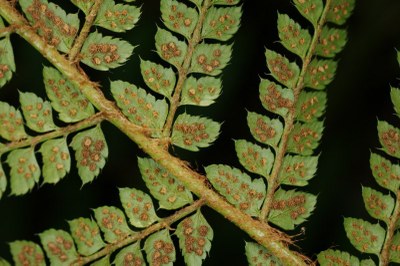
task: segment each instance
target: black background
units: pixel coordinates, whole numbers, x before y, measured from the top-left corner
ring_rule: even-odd
[[[373,222],[364,209],[361,194],[361,186],[372,186],[378,189],[369,169],[369,153],[379,147],[376,129],[377,118],[387,120],[396,126],[400,125],[394,114],[389,95],[390,85],[399,85],[400,70],[395,57],[395,48],[400,49],[400,2],[396,0],[359,0],[352,16],[346,26],[349,32],[349,43],[340,55],[336,78],[328,88],[328,107],[326,112],[324,137],[317,153],[321,153],[317,175],[305,190],[318,195],[317,208],[307,222],[299,226],[305,228],[305,234],[297,236],[296,243],[305,254],[315,259],[317,253],[328,248],[336,248],[346,250],[359,257],[360,253],[351,246],[346,238],[342,224],[345,216],[359,217]],[[135,144],[108,123],[103,124],[109,147],[109,159],[101,174],[92,184],[82,187],[75,168],[57,185],[45,185],[24,196],[18,197],[5,196],[0,201],[0,256],[11,260],[7,242],[22,239],[38,241],[37,234],[51,227],[68,231],[67,221],[81,216],[88,217],[92,214],[90,209],[105,205],[120,206],[117,188],[126,186],[144,189],[137,167],[137,156],[144,156]],[[191,162],[193,167],[201,172],[203,166],[215,163],[224,163],[240,168],[233,146],[233,139],[252,139],[246,124],[246,110],[264,112],[258,99],[258,85],[260,77],[266,77],[267,71],[264,55],[265,46],[290,56],[279,44],[276,28],[277,12],[289,14],[305,26],[309,26],[289,0],[282,1],[242,0],[243,10],[242,26],[234,38],[234,50],[230,64],[223,73],[223,93],[216,104],[206,108],[191,108],[186,111],[209,116],[223,123],[221,136],[213,146],[195,154],[176,149],[175,153],[182,158]],[[85,68],[93,80],[100,81],[107,97],[111,98],[109,91],[109,80],[121,79],[145,87],[139,72],[139,56],[144,59],[159,60],[154,51],[154,36],[157,24],[161,26],[158,0],[136,1],[142,7],[143,15],[136,28],[121,37],[138,46],[130,61],[124,66],[108,72],[99,72]],[[50,65],[19,36],[12,36],[17,67],[17,71],[11,83],[0,90],[1,99],[17,106],[18,90],[34,92],[45,98],[41,74],[43,64]],[[215,237],[210,255],[205,261],[204,265],[246,265],[244,245],[250,238],[210,208],[202,209],[213,229]],[[63,1],[57,1],[71,12],[76,9]],[[179,257],[176,265],[183,265],[183,259]],[[288,234],[298,234],[301,230],[294,230]],[[168,214],[160,210],[160,216]],[[5,162],[6,155],[0,159]]]

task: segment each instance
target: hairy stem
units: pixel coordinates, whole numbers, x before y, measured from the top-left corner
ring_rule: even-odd
[[[89,256],[85,257],[81,257],[71,264],[75,266],[83,265],[96,260],[104,256],[109,255],[116,250],[126,246],[140,240],[145,238],[151,234],[164,228],[167,228],[174,223],[200,208],[200,207],[204,205],[205,201],[201,199],[196,201],[190,205],[181,209],[174,214],[168,217],[163,219],[157,223],[150,226],[146,228],[141,231],[129,236],[122,240],[116,243],[109,244],[101,250]]]
[[[171,133],[171,129],[178,106],[179,108],[181,94],[184,83],[186,80],[192,57],[195,49],[198,43],[202,40],[201,36],[201,32],[206,15],[208,10],[212,4],[210,0],[204,0],[202,7],[199,11],[199,18],[191,38],[188,42],[188,48],[181,67],[178,68],[178,80],[171,100],[169,112],[163,129],[163,133],[164,137],[169,137]]]
[[[306,55],[303,60],[301,71],[295,86],[293,89],[294,95],[294,99],[292,107],[290,108],[287,116],[285,119],[285,127],[281,139],[280,143],[277,149],[274,163],[272,171],[270,176],[268,180],[268,185],[266,198],[260,214],[260,220],[266,220],[271,208],[275,192],[279,186],[278,178],[282,167],[284,157],[286,153],[290,134],[294,127],[296,112],[296,106],[298,98],[300,93],[304,87],[304,78],[307,72],[308,68],[313,56],[321,34],[323,26],[325,23],[327,12],[329,11],[331,0],[326,0],[324,10],[318,22],[317,27],[314,32],[312,40],[309,48]]]
[[[384,266],[388,265],[390,261],[389,260],[390,250],[392,243],[393,237],[396,229],[396,225],[400,218],[400,191],[397,191],[396,198],[395,207],[393,212],[391,216],[387,227],[385,240],[383,246],[383,247],[379,256],[379,266]]]
[[[233,206],[214,190],[209,188],[206,181],[206,177],[201,175],[189,168],[187,164],[181,160],[173,156],[164,149],[159,146],[159,141],[148,136],[148,130],[136,125],[127,119],[117,107],[114,102],[108,100],[103,94],[96,83],[92,82],[74,65],[62,55],[52,46],[47,44],[26,21],[22,15],[5,0],[0,0],[0,15],[11,24],[16,25],[16,33],[26,40],[36,49],[66,77],[71,82],[78,87],[85,96],[95,107],[103,112],[107,120],[113,124],[133,141],[139,145],[141,149],[182,182],[186,187],[200,198],[204,199],[207,205],[212,208],[247,233],[256,241],[266,248],[285,265],[307,265],[308,259],[295,252],[291,251],[287,246],[291,242],[289,238],[267,224],[251,217]]]
[[[44,142],[48,140],[63,136],[66,136],[71,133],[93,126],[98,124],[106,118],[102,112],[99,112],[94,115],[90,117],[75,124],[69,125],[44,134],[32,137],[29,137],[20,141],[12,142],[6,144],[0,148],[0,155],[10,151],[16,149],[24,147],[29,146],[33,147],[40,143]]]
[[[75,40],[73,46],[70,51],[68,56],[70,61],[74,61],[79,53],[88,35],[96,17],[99,10],[103,2],[103,0],[95,0],[94,4],[93,5],[90,10],[89,14],[85,17],[85,22],[80,32],[78,37]]]

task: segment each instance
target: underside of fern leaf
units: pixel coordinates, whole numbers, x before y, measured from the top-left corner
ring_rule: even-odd
[[[379,265],[389,265],[389,263],[400,263],[400,234],[398,230],[400,222],[400,192],[399,187],[400,165],[397,163],[400,158],[399,143],[399,138],[400,130],[387,122],[379,120],[377,125],[379,141],[382,146],[378,152],[371,152],[370,161],[370,165],[373,177],[379,186],[379,191],[370,187],[362,187],[362,195],[365,207],[369,215],[379,222],[373,223],[360,219],[348,217],[344,217],[344,227],[347,237],[355,248],[362,253],[373,254],[378,257]],[[329,249],[318,254],[318,261],[323,265],[331,265],[338,260],[344,263],[350,263],[359,259],[346,252]],[[390,94],[393,105],[398,117],[399,115],[399,108],[400,90],[392,86]],[[366,265],[375,265],[374,260],[370,259],[366,262]],[[398,62],[400,66],[399,52],[398,54]]]

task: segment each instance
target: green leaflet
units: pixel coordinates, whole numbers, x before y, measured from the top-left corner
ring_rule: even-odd
[[[102,239],[100,234],[100,230],[96,222],[91,219],[87,218],[78,218],[73,220],[68,221],[70,230],[73,238],[77,246],[78,252],[84,256],[88,256],[98,251],[105,246],[105,244]]]
[[[79,28],[79,19],[77,14],[68,14],[59,6],[45,0],[18,0],[19,3],[23,11],[32,25],[37,28],[38,32],[46,41],[50,45],[54,46],[62,52],[67,53],[71,48]]]
[[[132,188],[120,188],[119,191],[120,199],[125,212],[129,219],[130,224],[136,227],[140,228],[144,228],[149,226],[156,221],[159,220],[155,212],[154,206],[152,202],[151,197],[147,194],[139,190]]]
[[[14,107],[5,102],[0,102],[0,136],[7,140],[13,141],[17,141],[28,137],[24,129],[22,116],[20,111],[15,109]]]
[[[384,151],[388,154],[399,159],[400,159],[400,130],[397,128],[391,125],[385,121],[378,121],[378,127],[377,125],[378,130],[379,140],[381,144]]]
[[[314,28],[318,27],[317,26],[318,21],[323,11],[324,6],[322,0],[294,0],[295,5],[301,14],[313,24]]]
[[[267,178],[268,179],[272,166],[274,162],[274,155],[269,148],[265,149],[258,145],[252,143],[245,140],[236,140],[235,143],[235,147],[238,159],[244,168],[249,171],[258,174]]]
[[[191,105],[204,106],[208,106],[214,103],[216,99],[220,96],[221,92],[221,86],[222,88],[221,80],[213,77],[202,77],[198,79],[194,78],[193,76],[189,76],[184,83],[181,95],[181,100],[180,105]]]
[[[103,233],[105,241],[109,243],[115,243],[134,233],[132,232],[127,223],[123,212],[119,209],[115,207],[111,206],[103,206],[93,210],[94,212],[95,218],[100,228]]]
[[[33,93],[28,92],[24,93],[19,91],[19,96],[22,109],[28,127],[33,130],[41,133],[51,131],[57,129],[57,126],[53,123],[52,110],[50,102],[45,101]]]
[[[308,185],[308,180],[314,177],[317,169],[318,160],[318,156],[296,156],[286,155],[283,160],[282,170],[280,171],[279,180],[280,184],[283,184],[295,186],[304,186]]]
[[[370,161],[370,165],[373,175],[375,179],[379,185],[390,190],[396,194],[398,190],[400,185],[400,166],[396,164],[392,164],[390,161],[379,155],[374,153],[371,153]]]
[[[400,116],[400,89],[393,87],[391,87],[391,89],[390,94],[393,105],[396,112],[397,116]]]
[[[232,49],[232,45],[211,44],[201,43],[196,46],[192,56],[190,70],[189,72],[194,73],[199,73],[214,76],[218,75],[222,73],[222,69],[226,67],[231,57]]]
[[[43,166],[42,171],[43,173],[44,183],[50,183],[55,184],[64,177],[70,170],[71,160],[65,137],[64,138],[56,139],[49,140],[45,142],[41,145],[40,151],[42,155]]]
[[[269,117],[258,114],[252,112],[248,112],[247,120],[251,133],[256,140],[264,144],[267,144],[274,148],[276,148],[281,138],[283,130],[283,124],[277,119],[270,119]]]
[[[293,62],[291,62],[285,57],[271,50],[266,49],[265,55],[267,59],[267,65],[270,71],[272,76],[278,81],[284,85],[288,87],[293,89],[296,85],[297,80],[300,73],[300,70],[297,64]]]
[[[104,166],[106,161],[105,161],[108,156],[108,148],[107,143],[101,129],[100,124],[92,129],[86,130],[77,134],[74,136],[70,145],[75,151],[75,157],[77,161],[77,166],[79,175],[82,181],[83,185],[87,183],[92,182],[95,177],[100,173],[100,171]]]
[[[129,120],[136,124],[154,130],[153,134],[155,135],[159,134],[165,122],[168,111],[168,105],[165,99],[161,100],[158,100],[153,96],[142,89],[138,88],[134,85],[123,81],[111,81],[111,91],[118,105]]]
[[[92,105],[80,91],[77,87],[76,87],[62,75],[59,71],[54,68],[50,67],[44,67],[43,72],[43,76],[45,85],[46,93],[49,98],[51,102],[52,107],[59,113],[59,119],[63,121],[68,123],[80,121],[84,119],[89,117],[95,113],[94,108]]]
[[[314,149],[318,147],[320,139],[321,139],[323,130],[323,121],[312,122],[303,124],[299,123],[296,123],[289,137],[287,148],[288,152],[297,154],[302,155],[312,155]]]
[[[395,203],[394,200],[390,194],[386,195],[380,192],[368,187],[362,187],[362,194],[365,206],[366,209],[371,216],[375,218],[386,222],[386,224],[389,224],[389,220],[394,208]]]
[[[144,249],[146,253],[147,261],[150,266],[156,266],[161,265],[172,266],[176,259],[176,254],[174,245],[167,229],[165,229],[160,231],[149,236],[146,240],[144,245]]]
[[[270,254],[268,250],[264,247],[256,243],[250,242],[246,242],[245,248],[245,252],[249,266],[273,266],[271,265],[279,266],[283,266],[277,258]]]
[[[33,148],[27,148],[23,149],[19,149],[11,151],[8,156],[6,161],[10,167],[10,177],[11,195],[21,195],[26,193],[31,190],[36,183],[38,183],[40,176],[40,169],[35,157]]]
[[[315,49],[315,54],[323,57],[332,58],[338,53],[342,51],[343,48],[347,41],[347,31],[343,29],[331,28],[327,26],[324,26],[321,33],[320,37]]]
[[[154,91],[164,96],[169,99],[170,99],[176,83],[176,77],[174,71],[170,68],[166,68],[161,65],[154,63],[150,61],[141,60],[141,64],[140,64],[142,76],[147,86]]]
[[[280,189],[275,192],[273,201],[270,212],[268,216],[268,221],[286,230],[293,230],[295,226],[304,222],[311,214],[315,207],[316,201],[316,196],[311,194],[294,190],[287,191]]]
[[[191,216],[186,218],[178,224],[175,233],[179,239],[179,245],[183,255],[186,265],[197,266],[202,265],[202,262],[210,251],[211,247],[211,242],[213,238],[213,230],[199,210],[195,214]]]
[[[11,266],[11,264],[9,262],[4,259],[0,257],[0,265],[3,266]]]
[[[94,1],[80,0],[71,0],[71,2],[79,8],[87,15],[89,14],[90,10],[94,3]]]
[[[132,55],[134,47],[127,42],[118,38],[113,38],[109,36],[104,36],[100,33],[96,32],[92,32],[86,39],[82,47],[81,54],[82,58],[81,62],[97,70],[104,71],[121,66]]]
[[[400,233],[398,232],[394,234],[391,245],[392,248],[390,250],[389,258],[391,262],[400,263],[400,249],[397,247],[400,247]]]
[[[62,230],[49,229],[39,234],[40,239],[43,247],[49,260],[52,265],[69,265],[79,257],[76,251],[72,237],[66,232]]]
[[[260,83],[259,88],[260,99],[262,104],[265,109],[276,114],[280,115],[285,118],[289,110],[293,105],[294,97],[292,89],[283,88],[279,85],[271,81],[266,79],[262,79]]]
[[[313,59],[309,65],[304,79],[305,86],[311,88],[319,90],[323,90],[334,78],[337,66],[337,62],[330,60],[323,60]]]
[[[321,252],[317,255],[318,261],[319,262],[321,266],[342,265],[348,265],[355,266],[360,265],[360,262],[358,258],[349,254],[348,252],[345,252],[337,250],[330,249]]]
[[[311,43],[311,36],[308,30],[302,28],[300,24],[291,19],[288,15],[284,14],[278,14],[278,29],[279,37],[284,47],[285,47],[290,51],[296,54],[302,58],[304,58],[308,50]]]
[[[310,92],[302,91],[299,96],[298,101],[296,105],[296,113],[297,115],[296,120],[304,122],[310,122],[318,120],[325,112],[327,99],[327,94],[323,91],[312,91]]]
[[[210,119],[197,116],[193,116],[183,113],[177,117],[174,123],[172,131],[171,140],[172,144],[181,148],[191,151],[197,151],[201,148],[209,147],[217,138],[219,134],[220,130],[220,124]]]
[[[16,68],[15,64],[13,51],[9,36],[4,38],[0,40],[0,88],[4,86],[12,77],[12,72],[15,72]],[[4,28],[4,24],[1,18],[0,19],[0,29]]]
[[[0,200],[4,194],[5,191],[7,186],[7,179],[3,169],[2,166],[1,161],[0,164]]]
[[[187,51],[187,45],[185,42],[181,41],[177,38],[170,32],[160,28],[158,28],[155,36],[156,46],[157,52],[162,59],[171,64],[177,68],[179,68],[182,64]]]
[[[326,21],[328,22],[332,22],[338,25],[343,25],[350,16],[354,8],[355,4],[355,0],[333,0],[327,13],[326,17]]]
[[[252,180],[250,176],[236,168],[225,165],[210,165],[205,168],[208,180],[211,182],[215,189],[228,199],[226,200],[243,211],[252,216],[257,216],[261,207],[263,201],[265,197],[265,184],[261,178],[257,178]]]
[[[364,253],[370,253],[378,255],[380,253],[383,243],[386,234],[385,229],[378,224],[372,224],[366,221],[360,219],[350,218],[344,218],[344,227],[348,238],[354,247],[360,251]]]
[[[150,191],[153,197],[159,201],[160,208],[167,209],[177,209],[189,203],[193,202],[193,197],[190,191],[186,189],[184,185],[180,181],[152,159],[144,158],[138,158],[138,163],[139,167],[142,177]]]
[[[95,20],[94,24],[115,32],[124,32],[133,28],[138,21],[141,13],[139,8],[129,5],[121,4],[117,4],[112,0],[104,0],[99,10]]]
[[[122,249],[116,254],[115,259],[113,263],[115,265],[130,265],[141,266],[145,266],[146,264],[141,251],[140,244],[139,242],[135,242],[135,243],[126,247]]]
[[[203,38],[210,39],[214,39],[222,41],[226,41],[232,38],[239,28],[242,12],[241,7],[231,7],[221,8],[211,7],[208,11],[205,19],[201,34]]]
[[[14,241],[9,243],[12,256],[14,261],[14,265],[28,265],[45,266],[46,264],[43,251],[39,245],[33,242],[27,241]],[[0,265],[4,265],[0,261]]]
[[[196,9],[188,7],[187,5],[177,1],[173,0],[162,0],[160,8],[163,21],[166,27],[171,30],[182,35],[189,40],[192,35],[198,20],[199,15]]]

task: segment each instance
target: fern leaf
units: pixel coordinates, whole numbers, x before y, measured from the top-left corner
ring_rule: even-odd
[[[322,136],[323,126],[323,122],[320,121],[316,122],[306,123],[304,124],[296,123],[293,130],[290,135],[287,148],[289,152],[302,155],[312,155],[314,149],[318,147],[320,140]]]
[[[202,30],[202,37],[205,39],[213,39],[222,41],[226,41],[232,38],[239,28],[242,12],[241,7],[227,7],[223,8],[211,7],[208,12],[206,16]]]
[[[146,84],[151,90],[164,96],[169,99],[170,99],[176,84],[176,77],[174,71],[170,68],[166,68],[161,65],[154,63],[150,61],[141,60],[141,64],[140,64],[142,76]]]
[[[359,265],[360,263],[359,259],[356,257],[351,255],[347,252],[336,250],[328,249],[330,250],[323,251],[318,254],[318,262],[322,265],[320,266],[339,265]]]
[[[155,37],[157,52],[162,59],[169,63],[178,68],[183,64],[184,57],[187,52],[187,46],[185,42],[181,41],[170,33],[170,32],[160,28],[158,28]]]
[[[64,138],[56,139],[49,140],[42,144],[39,151],[41,152],[43,161],[43,168],[42,168],[44,183],[50,183],[55,184],[64,177],[70,170],[71,161],[69,152],[65,137]]]
[[[96,126],[95,128],[84,131],[74,136],[70,145],[75,151],[75,157],[77,161],[77,166],[79,175],[83,183],[83,185],[92,181],[99,174],[101,169],[104,167],[106,158],[108,157],[108,150],[107,143],[100,127],[101,126]]]
[[[280,189],[275,192],[274,199],[272,203],[271,211],[269,214],[268,220],[278,226],[286,230],[293,230],[295,226],[304,222],[311,214],[315,207],[316,203],[316,196],[311,194],[293,190],[287,191]]]
[[[68,221],[70,230],[73,238],[76,244],[78,252],[84,256],[88,256],[96,252],[105,246],[106,244],[104,243],[100,234],[100,230],[97,224],[92,219],[86,218],[79,218]]]
[[[210,165],[205,168],[207,175],[207,177],[216,189],[231,203],[236,206],[241,210],[253,216],[257,216],[265,196],[265,185],[262,179],[258,178],[253,180],[247,174],[242,172],[238,169],[223,165]]]
[[[328,14],[327,12],[326,21],[334,23],[340,25],[344,24],[347,20],[351,14],[354,8],[355,4],[355,0],[333,0],[330,8]]]
[[[376,219],[384,221],[388,224],[392,213],[393,212],[395,203],[393,198],[389,195],[385,195],[371,188],[367,187],[362,187],[362,194],[364,201],[365,207],[369,214]]]
[[[238,159],[244,168],[250,172],[252,172],[268,178],[270,172],[274,161],[274,155],[269,147],[266,149],[256,144],[254,144],[245,140],[236,140],[235,143],[235,147]]]
[[[0,102],[0,124],[2,125],[0,128],[0,136],[5,139],[12,141],[17,141],[28,137],[24,129],[22,116],[20,111],[15,109],[14,107],[9,105],[9,104],[4,102]]]
[[[225,68],[229,61],[231,57],[232,49],[230,45],[212,44],[208,44],[202,43],[197,46],[193,53],[190,69],[190,73],[199,73],[214,76],[221,74],[223,68]]]
[[[35,157],[33,148],[26,148],[24,149],[19,149],[11,151],[8,156],[6,161],[10,167],[10,177],[11,195],[21,195],[26,193],[32,189],[36,183],[38,183],[40,176],[40,169]]]
[[[65,231],[61,230],[49,229],[39,234],[40,239],[43,247],[49,260],[52,265],[69,265],[78,258],[78,254],[75,248],[73,240],[70,234]]]
[[[168,106],[166,100],[158,100],[150,94],[146,93],[146,91],[126,82],[120,81],[113,81],[111,84],[111,91],[118,105],[126,116],[134,123],[146,128],[153,130],[155,136],[161,130],[165,122],[166,116],[168,113]]]
[[[188,191],[182,183],[175,177],[153,160],[145,158],[138,158],[138,163],[139,167],[142,177],[150,191],[153,197],[155,197],[159,202],[160,208],[169,209],[176,209],[185,205],[193,201],[193,197],[190,191]]]
[[[147,260],[150,266],[163,265],[172,266],[176,259],[175,248],[169,233],[166,229],[153,234],[147,238],[144,245],[144,249],[146,253]]]
[[[95,218],[100,229],[104,235],[104,240],[109,243],[115,243],[125,238],[132,233],[131,229],[128,226],[124,213],[119,209],[115,207],[111,206],[102,206],[104,207],[99,207],[93,210]]]
[[[71,2],[79,8],[87,15],[89,14],[90,10],[94,3],[94,1],[78,0],[71,0]]]
[[[115,259],[113,263],[116,265],[130,265],[145,266],[146,264],[143,255],[141,251],[140,244],[141,243],[137,242],[124,248],[119,251],[116,255]]]
[[[59,114],[59,119],[63,121],[68,123],[80,121],[84,119],[89,117],[94,114],[94,108],[90,102],[84,97],[78,88],[77,88],[69,81],[57,70],[51,67],[44,67],[43,72],[43,77],[45,85],[47,95],[51,101],[52,106]]]
[[[276,148],[281,138],[283,130],[283,126],[279,119],[271,119],[266,116],[251,112],[248,112],[247,120],[250,131],[255,139],[260,142],[264,144],[270,145],[271,147]]]
[[[300,70],[297,64],[293,62],[291,62],[286,58],[280,54],[273,51],[267,49],[265,54],[267,59],[267,65],[271,72],[271,75],[278,81],[284,85],[290,88],[294,88],[298,79],[299,73],[300,75]]]
[[[377,254],[381,251],[385,237],[385,229],[378,224],[372,224],[366,221],[360,219],[350,218],[344,218],[344,227],[348,238],[354,247],[360,251],[364,253],[368,253]]]
[[[46,101],[37,96],[33,93],[25,92],[27,93],[19,92],[21,106],[22,108],[23,114],[27,123],[26,125],[31,129],[37,132],[41,133],[51,131],[57,128],[53,121],[52,114],[52,110],[50,102]]]
[[[182,251],[186,265],[194,265],[192,266],[202,265],[202,262],[210,251],[211,247],[211,242],[213,238],[213,230],[199,210],[193,215],[186,218],[178,224],[175,234],[179,237],[179,246]]]
[[[183,86],[180,105],[189,105],[204,106],[208,106],[214,103],[216,99],[220,96],[221,92],[221,86],[222,88],[221,80],[213,77],[202,77],[198,79],[194,78],[195,77],[190,76],[185,82]]]
[[[249,266],[257,266],[261,265],[264,266],[270,265],[283,266],[278,259],[271,255],[269,251],[262,246],[256,243],[248,242],[246,242],[245,249],[245,251],[247,259]]]
[[[400,186],[400,166],[396,164],[392,164],[390,161],[379,155],[371,152],[370,163],[372,173],[375,179],[379,185],[385,188],[390,190],[396,194]]]
[[[184,36],[186,39],[190,39],[192,35],[198,20],[199,15],[195,9],[189,7],[185,4],[174,0],[165,0],[161,2],[161,6],[160,6],[162,18],[165,26],[169,29]]]
[[[293,107],[294,95],[292,89],[283,88],[278,84],[266,79],[262,79],[259,86],[259,93],[261,102],[263,106],[266,110],[277,114],[285,118],[289,111],[289,109]]]
[[[379,140],[382,146],[383,146],[383,150],[388,154],[396,158],[400,159],[400,130],[397,128],[391,125],[385,121],[378,121],[378,132]]]
[[[310,92],[302,91],[299,96],[298,101],[296,108],[297,120],[303,122],[308,122],[317,121],[325,112],[326,107],[327,97],[325,92],[318,92],[314,91]]]
[[[46,264],[43,251],[39,245],[33,242],[27,241],[14,241],[9,244],[11,253],[12,254],[15,265],[30,265],[45,266]],[[4,265],[1,262],[0,260],[0,265]]]
[[[304,17],[310,21],[313,25],[315,29],[316,28],[318,21],[322,14],[324,8],[322,0],[294,0],[294,1],[296,7],[302,15]]]
[[[117,38],[113,38],[109,36],[103,36],[101,33],[95,32],[89,34],[82,47],[81,54],[82,58],[81,62],[97,70],[106,71],[112,68],[116,68],[120,66],[127,61],[132,54],[134,47],[126,41],[121,40]]]
[[[322,30],[320,39],[315,49],[315,53],[320,56],[328,58],[332,58],[333,57],[342,50],[347,41],[347,31],[343,29],[331,28],[327,26],[325,26]]]
[[[285,184],[293,186],[306,186],[311,178],[313,178],[317,170],[318,156],[294,156],[288,155],[284,157],[283,162],[282,170],[279,177],[279,184]]]
[[[120,198],[125,211],[129,219],[130,224],[136,227],[141,228],[147,227],[159,219],[155,212],[154,206],[151,199],[149,195],[139,190],[131,188],[119,188]]]
[[[330,60],[323,60],[313,59],[310,64],[307,72],[304,79],[305,85],[307,87],[315,89],[320,90],[324,89],[333,79],[336,71],[337,65],[336,61]]]
[[[122,4],[117,4],[112,0],[105,0],[102,4],[99,10],[95,20],[94,24],[105,28],[114,32],[124,32],[133,28],[138,21],[140,17],[141,11],[140,13],[140,8],[134,6]]]
[[[12,46],[9,37],[5,37],[5,38],[0,40],[0,88],[4,86],[7,82],[11,80],[12,76],[12,72],[15,72],[16,68],[14,59],[14,55]],[[4,28],[4,23],[0,16],[0,29]]]
[[[400,263],[400,232],[398,232],[394,234],[390,248],[390,252],[389,259],[390,261],[396,263]]]
[[[220,124],[210,119],[196,116],[192,116],[185,113],[177,117],[173,127],[171,139],[172,144],[179,147],[192,151],[197,151],[201,148],[210,146],[217,138],[219,134],[220,130]]]
[[[23,11],[32,25],[38,29],[38,33],[47,41],[47,43],[55,47],[62,52],[68,52],[71,48],[74,40],[79,28],[79,19],[77,14],[67,14],[62,8],[57,5],[50,3],[46,0],[20,0],[19,3]]]

